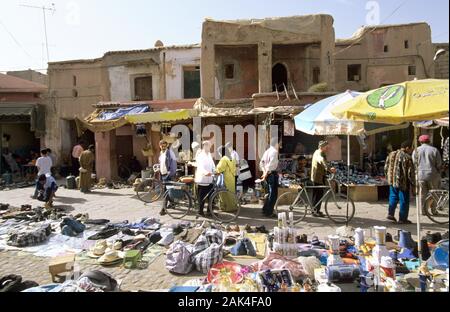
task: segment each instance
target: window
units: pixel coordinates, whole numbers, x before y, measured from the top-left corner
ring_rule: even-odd
[[[184,92],[183,97],[186,99],[199,98],[200,96],[200,68],[201,67],[198,66],[194,67],[184,67],[183,69],[184,73],[183,82],[183,86]]]
[[[388,49],[388,45],[384,45],[384,52],[388,52],[389,48]]]
[[[78,91],[75,89],[72,90],[72,95],[74,98],[78,97]]]
[[[313,70],[313,84],[315,84],[319,83],[320,79],[320,68],[318,67],[314,67]]]
[[[225,78],[228,79],[234,79],[235,74],[234,71],[234,64],[225,64]]]
[[[74,74],[73,76],[73,86],[76,86],[77,84],[77,78]]]
[[[347,65],[347,81],[357,81],[361,80],[361,64],[351,64]]]
[[[409,42],[410,41],[406,40],[404,42],[404,47],[405,49],[409,49]]]
[[[153,99],[152,90],[152,76],[147,76],[143,77],[138,77],[134,79],[134,100],[138,101],[141,100],[151,100]]]
[[[408,66],[408,75],[416,75],[416,66],[412,65],[410,66]]]

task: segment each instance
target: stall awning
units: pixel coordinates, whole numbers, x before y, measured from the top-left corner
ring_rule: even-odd
[[[124,117],[127,122],[134,124],[145,123],[149,123],[168,122],[175,121],[188,120],[192,118],[197,116],[198,114],[197,110],[193,109],[181,109],[179,110],[163,111],[155,112],[151,112],[134,115],[128,115]]]
[[[33,107],[32,106],[28,107],[1,107],[0,105],[0,117],[19,116],[31,116],[33,109]]]
[[[35,131],[35,137],[39,138],[45,135],[45,108],[43,105],[35,104],[28,104],[18,103],[16,104],[8,104],[8,106],[4,106],[0,105],[0,122],[15,123],[30,123],[30,131]]]

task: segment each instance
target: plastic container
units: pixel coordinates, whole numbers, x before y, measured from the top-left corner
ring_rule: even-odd
[[[66,177],[66,185],[67,189],[74,189],[78,188],[75,186],[77,186],[76,181],[76,177],[72,175],[68,175],[70,176]]]

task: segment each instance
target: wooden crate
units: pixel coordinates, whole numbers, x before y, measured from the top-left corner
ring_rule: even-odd
[[[349,187],[349,195],[351,199],[355,202],[377,202],[378,200],[378,186],[376,185],[352,185],[350,186]],[[343,193],[346,194],[346,189],[342,189]]]

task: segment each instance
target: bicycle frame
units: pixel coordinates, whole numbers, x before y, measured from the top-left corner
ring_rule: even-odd
[[[297,203],[300,199],[303,200],[305,199],[301,197],[303,193],[305,198],[306,196],[306,202],[305,204],[312,210],[314,210],[321,205],[324,200],[328,197],[330,193],[333,198],[333,199],[336,203],[336,194],[340,194],[340,186],[338,183],[338,192],[336,193],[331,185],[330,181],[336,181],[333,179],[328,179],[328,185],[312,186],[303,186],[296,197],[293,203],[293,204]],[[309,195],[308,194],[308,190],[313,189],[320,189],[318,188],[327,189],[327,190],[315,206],[313,204]]]

